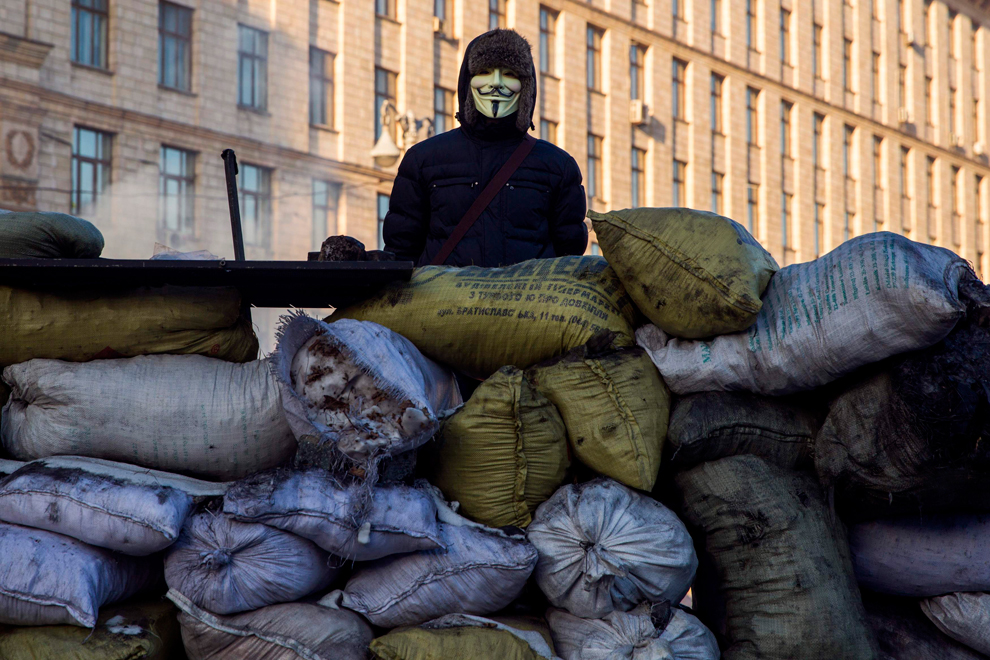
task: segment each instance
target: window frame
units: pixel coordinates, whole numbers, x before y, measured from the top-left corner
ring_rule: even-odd
[[[540,20],[539,65],[541,74],[556,76],[556,29],[559,13],[541,5],[540,10]]]
[[[394,20],[395,18],[396,4],[396,0],[375,0],[374,12],[376,16],[382,17]]]
[[[672,119],[684,122],[688,122],[687,109],[687,76],[688,62],[675,57],[672,60],[672,73],[671,97]]]
[[[745,37],[748,51],[758,51],[757,43],[758,37],[758,11],[757,4],[758,0],[745,0],[746,5],[746,23],[745,27],[746,31]]]
[[[783,99],[781,101],[781,157],[793,159],[793,143],[792,123],[793,103]]]
[[[398,74],[385,68],[376,66],[374,70],[375,72],[374,87],[374,121],[375,123],[374,138],[376,142],[381,136],[381,132],[383,128],[380,121],[381,108],[384,101],[389,101],[394,105],[397,98],[396,94]],[[382,80],[386,81],[384,87],[385,91],[382,91],[379,82]]]
[[[238,103],[239,108],[262,112],[266,112],[268,105],[268,75],[269,33],[251,26],[238,23],[237,75]],[[244,77],[250,71],[250,102],[245,102],[244,88],[245,84]],[[252,40],[252,51],[242,50],[244,37],[250,33]],[[263,44],[263,54],[257,54],[258,44]]]
[[[192,82],[193,9],[164,0],[159,1],[159,34],[158,85],[165,88],[186,92],[191,92]],[[179,60],[172,66],[175,73],[176,84],[169,84],[166,74],[166,44],[170,41],[174,43],[174,53]],[[171,31],[166,28],[166,10],[171,10],[175,12],[177,26],[183,16],[188,20],[188,34],[184,34],[178,31]],[[180,66],[181,58],[180,52],[185,54],[185,66]],[[185,84],[182,84],[182,76]]]
[[[630,151],[631,163],[630,171],[631,173],[631,200],[632,208],[638,208],[644,206],[645,202],[646,184],[647,150],[632,146]]]
[[[843,174],[846,179],[854,179],[853,173],[852,158],[855,147],[855,142],[856,128],[846,123],[843,128],[842,159],[843,157]]]
[[[754,236],[756,235],[759,222],[759,184],[747,183],[746,213],[747,225],[748,231]]]
[[[712,171],[711,186],[712,198],[711,203],[711,212],[721,215],[724,215],[724,174],[714,170]]]
[[[603,186],[602,160],[603,156],[603,138],[590,132],[587,135],[587,195],[589,199],[602,199],[603,190],[599,189]]]
[[[846,92],[853,92],[853,69],[854,43],[852,39],[843,37],[843,67],[842,71],[843,79],[843,90]]]
[[[813,79],[825,81],[824,72],[824,55],[823,51],[824,33],[824,29],[822,24],[814,22],[813,27],[812,57],[811,59]]]
[[[311,45],[309,49],[309,124],[316,126],[323,126],[331,128],[335,126],[335,65],[336,55]],[[314,117],[314,105],[317,101],[317,97],[322,107],[322,117]],[[320,68],[318,72],[314,71],[314,57],[317,53],[320,57]]]
[[[687,173],[688,163],[675,158],[672,161],[672,195],[671,206],[676,207],[686,207],[687,203],[686,194]]]
[[[782,8],[780,11],[780,37],[781,59],[782,66],[792,66],[791,26],[793,17],[792,11]]]
[[[71,168],[70,213],[82,215],[96,206],[112,184],[113,148],[114,134],[109,132],[82,125],[73,125]],[[94,134],[95,155],[81,154],[81,131],[86,131]],[[91,188],[88,192],[92,198],[83,204],[82,169],[87,164],[92,167],[90,182]]]
[[[586,33],[586,81],[587,87],[590,92],[602,93],[602,43],[605,31],[588,23]]]
[[[388,213],[390,204],[390,195],[385,193],[376,192],[376,212],[378,232],[378,250],[385,250],[384,227],[384,220]]]
[[[753,87],[747,86],[746,91],[746,135],[747,145],[759,147],[760,144],[759,117],[759,106],[760,90]]]
[[[498,29],[503,29],[507,27],[507,0],[489,0],[489,30]]]
[[[311,206],[311,238],[314,251],[320,250],[327,237],[334,235],[339,231],[339,198],[342,187],[341,183],[328,180],[313,178],[311,182],[312,199]],[[330,234],[330,220],[331,212],[333,216],[334,226]],[[318,219],[322,219],[322,230],[318,231]],[[321,194],[323,198],[323,204],[319,203]],[[316,189],[322,187],[321,192]]]
[[[791,233],[790,226],[793,221],[793,199],[794,195],[786,192],[782,191],[781,206],[782,236],[782,248],[785,250],[793,249],[790,243]]]
[[[724,36],[723,29],[722,0],[711,0],[710,9],[710,30],[713,35]]]
[[[813,135],[812,154],[813,166],[816,170],[820,169],[824,169],[823,159],[824,147],[823,143],[825,130],[825,115],[814,111],[813,116]]]
[[[72,0],[71,4],[70,53],[70,59],[73,63],[98,69],[109,70],[109,0]],[[81,42],[80,37],[83,28],[80,24],[85,20],[88,24],[88,40]],[[84,57],[80,57],[81,51],[88,45],[88,54]]]
[[[648,47],[642,44],[635,42],[631,42],[630,47],[630,99],[635,100],[644,99],[645,95],[646,76],[645,72]]]
[[[552,144],[557,144],[557,139],[558,123],[541,117],[540,124],[540,139],[551,143]]]
[[[160,147],[159,180],[159,225],[166,238],[174,233],[180,236],[193,236],[195,232],[195,194],[197,152],[163,143]],[[180,157],[182,172],[177,174],[167,172],[168,152],[177,152]],[[169,226],[168,210],[170,197],[177,197],[177,227]],[[169,182],[176,182],[180,191],[175,195],[168,194]]]
[[[270,248],[273,218],[272,199],[272,190],[273,168],[246,162],[239,165],[240,171],[238,181],[239,202],[242,216],[242,226],[245,245],[266,249]],[[246,185],[248,174],[252,169],[256,170],[258,179],[258,190],[253,190]],[[250,197],[253,201],[257,217],[251,218],[251,206],[247,203]],[[250,224],[256,221],[256,227]]]
[[[713,134],[724,135],[724,104],[723,93],[725,76],[712,72],[710,78],[710,115],[711,129]]]
[[[454,92],[439,85],[434,86],[433,122],[434,134],[438,134],[454,129]]]

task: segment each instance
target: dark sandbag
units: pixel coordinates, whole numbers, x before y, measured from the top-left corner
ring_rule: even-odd
[[[755,456],[737,456],[706,463],[675,478],[683,500],[683,519],[703,533],[705,562],[716,570],[718,602],[704,602],[704,594],[695,593],[695,606],[703,622],[723,637],[727,644],[723,657],[727,660],[746,660],[760,658],[786,658],[794,660],[876,659],[875,641],[867,626],[842,527],[833,525],[820,488],[811,475],[778,468]],[[725,621],[714,620],[720,607],[724,607]]]
[[[990,297],[981,284],[970,282],[961,288],[963,298],[969,301],[967,315],[945,340],[927,349],[891,359],[882,370],[862,378],[833,401],[824,424],[815,441],[815,466],[824,485],[835,489],[838,510],[851,521],[887,516],[965,510],[990,511],[990,490],[984,487],[990,472],[990,444],[980,441],[990,435]]]
[[[701,463],[739,454],[754,454],[780,467],[791,468],[809,466],[812,460],[811,453],[815,435],[824,416],[803,401],[790,397],[766,397],[740,392],[703,392],[678,398],[672,410],[665,449],[668,466],[681,470],[689,468]]]
[[[63,213],[45,212],[0,212],[0,258],[68,258],[87,259],[100,257],[104,245],[104,239],[100,231],[90,222]]]
[[[865,594],[864,599],[868,621],[876,635],[880,648],[880,660],[986,660],[987,657],[943,634],[923,613],[917,600],[906,598],[896,598]]]

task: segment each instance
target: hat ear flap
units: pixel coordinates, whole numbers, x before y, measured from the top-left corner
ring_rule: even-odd
[[[517,109],[516,128],[523,133],[527,133],[530,129],[535,108],[535,90],[536,82],[534,78],[530,77],[521,80],[522,84],[519,105]]]

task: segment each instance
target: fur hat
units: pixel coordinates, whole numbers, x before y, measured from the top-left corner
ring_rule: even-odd
[[[472,41],[467,47],[459,78],[458,92],[461,121],[470,124],[476,123],[483,117],[475,106],[470,91],[470,79],[481,70],[501,67],[511,69],[517,74],[522,85],[516,119],[516,128],[525,134],[531,127],[536,100],[536,82],[535,69],[530,44],[521,34],[509,29],[495,29],[481,35]]]

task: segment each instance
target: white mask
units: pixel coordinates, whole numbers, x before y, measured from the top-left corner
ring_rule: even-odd
[[[519,99],[522,84],[514,71],[502,68],[483,69],[471,78],[470,85],[475,106],[482,115],[491,118],[499,118],[507,116],[513,113],[518,109]]]

